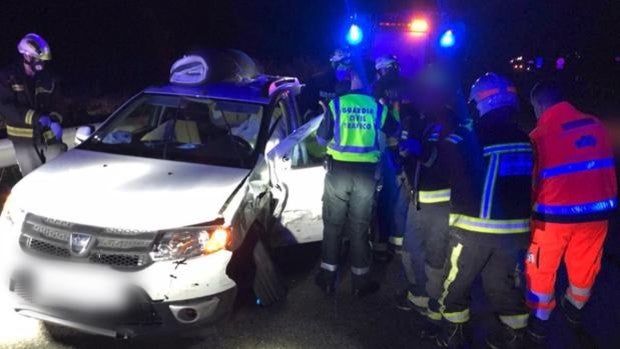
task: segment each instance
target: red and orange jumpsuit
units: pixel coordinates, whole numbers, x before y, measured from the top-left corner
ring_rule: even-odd
[[[617,208],[617,182],[611,141],[601,122],[595,117],[582,113],[565,101],[553,106],[543,113],[536,128],[530,135],[535,154],[533,192],[532,239],[526,262],[526,272],[528,292],[528,304],[538,319],[547,320],[555,306],[554,291],[557,270],[563,256],[568,272],[569,284],[564,297],[580,310],[588,300],[597,274],[600,269],[603,245],[607,232],[609,215]]]

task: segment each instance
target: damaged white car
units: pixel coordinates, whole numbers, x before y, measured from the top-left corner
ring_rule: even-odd
[[[295,99],[302,86],[296,78],[254,75],[249,78],[242,74],[231,79],[211,79],[207,62],[201,56],[186,56],[172,66],[170,84],[146,89],[128,101],[97,129],[87,127],[79,129],[76,136],[77,147],[33,172],[14,187],[0,219],[1,242],[4,268],[3,288],[10,290],[14,310],[25,316],[95,334],[121,338],[193,328],[215,321],[231,311],[240,284],[249,284],[260,303],[268,304],[279,301],[286,293],[270,259],[269,250],[275,246],[322,240],[321,206],[324,172],[322,165],[323,149],[316,144],[313,134],[319,125],[320,117],[302,126]]]

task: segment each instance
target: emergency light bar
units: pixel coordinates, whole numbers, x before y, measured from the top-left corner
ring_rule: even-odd
[[[170,83],[182,85],[197,85],[202,83],[206,80],[209,67],[203,57],[196,55],[189,55],[177,60],[172,66],[170,70]]]

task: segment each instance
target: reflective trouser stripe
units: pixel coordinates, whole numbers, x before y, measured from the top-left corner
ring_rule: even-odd
[[[369,267],[359,268],[355,267],[351,267],[351,270],[354,275],[358,275],[359,276],[364,275],[368,273],[369,273],[370,269]]]
[[[30,109],[29,108],[25,115],[24,122],[28,125],[32,125],[33,119],[35,112],[34,110]]]
[[[448,313],[445,312],[446,307],[445,300],[449,293],[449,289],[450,285],[454,282],[459,271],[458,262],[463,249],[463,245],[459,242],[452,250],[450,256],[450,269],[447,277],[444,282],[444,287],[442,295],[439,300],[440,306],[441,304],[440,310],[444,317],[449,321],[458,323],[465,322],[469,320],[469,309],[460,312]]]
[[[542,320],[548,320],[552,312],[556,305],[553,293],[540,293],[529,290],[527,294],[527,306],[533,310],[533,314],[538,318]]]
[[[591,292],[590,288],[581,288],[571,285],[567,288],[565,297],[577,308],[579,309],[583,308],[589,299]]]
[[[528,322],[529,314],[519,314],[517,315],[500,315],[499,317],[501,322],[510,328],[518,330],[526,327]]]
[[[8,126],[6,127],[7,131],[7,134],[10,136],[26,138],[33,138],[34,131],[30,128],[24,128]]]
[[[467,309],[459,312],[456,312],[448,313],[444,312],[442,313],[443,317],[448,321],[452,323],[463,323],[469,321],[470,317],[470,313],[469,309]]]
[[[403,244],[403,237],[398,237],[392,236],[394,237],[390,237],[389,240],[390,243],[396,246],[402,246]]]
[[[443,318],[442,317],[441,313],[433,311],[429,309],[427,309],[426,316],[431,320],[435,321],[439,321]]]
[[[451,191],[449,188],[444,190],[428,191],[419,191],[418,194],[420,203],[435,203],[446,202],[450,201],[450,197]]]
[[[333,272],[337,271],[337,265],[330,264],[323,262],[322,262],[320,266],[320,268],[328,271]]]
[[[429,297],[419,296],[414,295],[414,294],[409,291],[407,293],[407,299],[413,304],[418,307],[423,308],[428,308],[429,302]]]

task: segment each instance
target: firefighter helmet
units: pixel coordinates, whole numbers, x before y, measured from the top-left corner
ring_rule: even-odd
[[[518,99],[516,87],[506,78],[500,75],[493,73],[487,73],[479,78],[472,86],[469,99],[470,102],[474,101],[481,117],[482,116],[493,110],[501,107],[512,106],[518,109]]]
[[[336,68],[341,65],[348,66],[352,65],[351,64],[351,53],[349,49],[345,48],[343,49],[336,49],[330,60],[332,67]]]
[[[385,55],[378,57],[375,61],[375,68],[377,71],[387,69],[393,68],[394,69],[398,69],[398,61],[396,57],[397,56],[389,55]]]
[[[21,39],[17,47],[19,52],[19,53],[32,59],[33,58],[37,60],[44,61],[49,61],[52,57],[50,48],[48,44],[42,37],[37,34],[33,33],[29,33]]]

